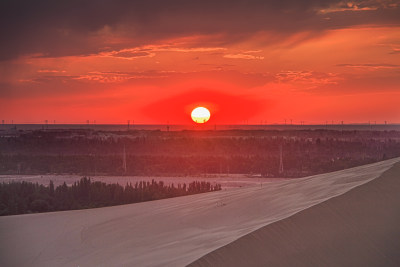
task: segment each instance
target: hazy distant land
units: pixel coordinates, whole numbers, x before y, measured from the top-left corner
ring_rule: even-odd
[[[340,122],[327,122],[323,124],[293,124],[289,122],[285,124],[280,123],[266,124],[268,123],[252,124],[206,124],[202,125],[194,124],[187,125],[167,124],[135,124],[131,122],[130,124],[106,124],[96,123],[92,121],[88,123],[70,124],[58,123],[49,121],[46,123],[19,124],[0,124],[0,131],[39,130],[59,130],[84,129],[98,131],[124,131],[128,130],[149,131],[172,131],[193,130],[197,131],[212,130],[293,130],[319,130],[323,129],[328,130],[344,130],[351,131],[355,130],[360,131],[400,131],[400,124],[396,123],[391,124],[389,123],[384,124],[375,122],[350,124],[343,124]]]
[[[46,129],[42,130],[16,130],[0,131],[0,175],[53,175],[110,176],[147,176],[151,177],[204,176],[216,176],[236,174],[266,178],[299,177],[344,169],[400,156],[400,131],[350,130],[328,130],[324,129],[306,130],[287,129],[283,130],[244,130],[238,129],[193,131],[189,130],[175,131],[139,130],[110,131],[87,129]]]

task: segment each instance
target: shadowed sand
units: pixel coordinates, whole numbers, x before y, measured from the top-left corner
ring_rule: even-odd
[[[227,262],[227,266],[232,266],[230,259],[236,259],[239,254],[244,261],[234,260],[232,262],[244,266],[248,265],[247,257],[255,257],[254,251],[266,252],[255,247],[253,241],[246,241],[230,252],[230,242],[234,247],[242,241],[231,243],[244,235],[244,240],[258,234],[257,229],[288,217],[368,182],[378,177],[400,160],[399,158],[340,171],[298,179],[272,182],[250,187],[156,201],[113,207],[85,210],[0,217],[0,266],[184,266],[215,250],[217,254],[211,253],[199,261],[200,264]],[[311,252],[318,250],[319,243],[310,243],[314,238],[326,241],[326,250],[331,246],[334,254],[341,256],[341,250],[337,249],[358,239],[372,242],[358,230],[368,231],[368,227],[353,230],[353,220],[357,221],[359,217],[356,207],[361,206],[371,208],[375,206],[374,198],[385,200],[377,209],[393,210],[395,199],[367,194],[345,204],[343,208],[356,206],[354,212],[342,213],[341,208],[324,203],[320,214],[313,214],[303,219],[302,223],[292,223],[290,218],[274,225],[277,229],[270,232],[268,250],[283,257],[292,256],[283,252],[292,253],[300,259],[302,254],[305,262],[310,257],[310,262],[323,263],[330,258],[306,256],[302,251]],[[394,245],[383,240],[369,245],[367,250],[362,250],[364,257]],[[340,222],[344,223],[342,238],[335,231],[335,226]],[[302,227],[309,227],[317,231],[302,237]],[[377,225],[377,231],[388,231],[392,234],[396,234],[395,230]],[[372,218],[365,219],[371,227],[379,222]],[[290,237],[284,238],[284,233],[296,235],[297,239]],[[302,262],[294,264],[288,260],[290,266],[298,266]],[[337,219],[338,223],[323,225]],[[246,251],[245,256],[235,250]],[[388,191],[396,188],[389,185]],[[379,190],[387,188],[383,184]]]
[[[319,204],[287,218],[264,227],[204,256],[189,266],[197,266],[400,266],[400,163],[398,163],[380,177],[347,193]]]

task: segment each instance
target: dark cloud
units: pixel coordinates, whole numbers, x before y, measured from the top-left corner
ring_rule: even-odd
[[[100,0],[96,1],[82,0],[57,1],[51,0],[36,1],[4,0],[0,4],[0,35],[2,40],[0,44],[0,60],[11,59],[21,55],[33,54],[37,56],[54,57],[70,55],[84,55],[148,44],[164,39],[197,34],[222,34],[221,43],[238,41],[260,31],[270,31],[286,36],[299,31],[320,31],[363,24],[400,25],[400,12],[399,1],[352,1],[350,6],[346,1],[330,0],[283,0],[279,1],[251,0],[205,0],[199,1],[177,0],[148,0],[144,1],[112,0]]]

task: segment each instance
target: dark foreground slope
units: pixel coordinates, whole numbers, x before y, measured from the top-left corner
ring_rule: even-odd
[[[398,163],[380,177],[368,183],[354,189],[344,194],[302,211],[286,219],[274,223],[264,227],[208,254],[194,262],[190,266],[343,266],[400,266],[400,164]]]

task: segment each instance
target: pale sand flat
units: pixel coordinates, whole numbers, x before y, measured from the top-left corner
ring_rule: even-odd
[[[346,192],[353,188],[366,183],[378,177],[400,159],[398,158],[341,171],[292,180],[265,183],[262,188],[257,186],[156,201],[121,206],[86,210],[0,217],[0,266],[183,266],[264,226],[286,218],[303,210]]]

